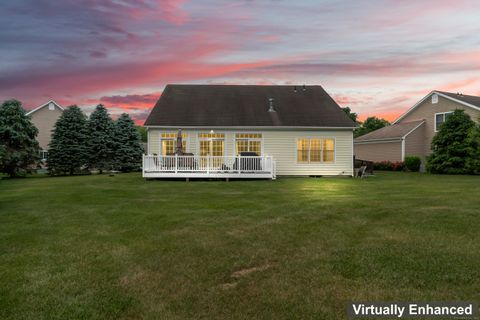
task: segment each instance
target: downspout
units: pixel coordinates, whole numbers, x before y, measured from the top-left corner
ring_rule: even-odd
[[[405,137],[406,136],[402,137],[401,144],[401,157],[402,161],[401,159],[402,162],[405,161]]]

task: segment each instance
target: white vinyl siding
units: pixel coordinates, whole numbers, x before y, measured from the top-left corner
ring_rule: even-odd
[[[277,175],[298,175],[302,176],[313,175],[322,175],[329,176],[346,175],[348,176],[353,174],[353,134],[352,130],[320,130],[316,131],[294,130],[268,130],[258,131],[230,129],[219,129],[214,132],[225,134],[225,156],[236,156],[236,134],[247,133],[258,133],[262,135],[262,155],[267,156],[273,156],[276,162]],[[332,139],[334,143],[333,161],[326,162],[302,163],[297,163],[297,140],[306,137],[316,139]],[[151,128],[148,131],[148,154],[159,154],[160,144],[160,136],[162,132],[177,132],[171,129]],[[187,129],[181,129],[188,136],[187,151],[199,155],[198,137],[198,133],[208,133],[210,130],[202,129],[197,130]]]

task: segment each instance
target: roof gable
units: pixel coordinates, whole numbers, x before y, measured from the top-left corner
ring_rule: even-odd
[[[55,107],[59,108],[62,111],[64,111],[64,108],[53,100],[51,100],[26,113],[26,115],[30,115],[35,112],[43,108],[48,106],[51,103],[53,103]]]
[[[321,86],[264,86],[242,85],[167,85],[161,96],[145,122],[145,126],[176,127],[321,127],[354,128],[355,124],[338,105],[324,90]],[[269,112],[270,103],[268,99],[273,99],[273,106],[274,112]]]
[[[474,109],[480,111],[480,97],[476,96],[466,95],[446,92],[434,90],[432,91],[419,101],[393,122],[394,125],[399,122],[409,114],[420,106],[423,102],[429,98],[434,94],[436,94],[440,96],[460,104]]]

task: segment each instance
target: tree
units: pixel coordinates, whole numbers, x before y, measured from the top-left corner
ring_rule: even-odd
[[[361,127],[357,128],[354,133],[354,136],[357,137],[361,136],[384,127],[390,125],[390,122],[384,119],[378,118],[374,116],[373,117],[369,117],[362,123]]]
[[[116,145],[115,156],[116,168],[123,172],[128,172],[140,168],[143,150],[140,144],[141,138],[139,133],[133,121],[128,114],[124,113],[115,121],[115,135]]]
[[[472,174],[480,174],[480,117],[479,120],[479,124],[473,127],[470,132],[468,138],[468,143],[471,149],[471,156],[468,158],[466,163],[467,171]]]
[[[86,145],[87,141],[87,122],[86,117],[78,106],[74,105],[69,107],[65,110],[57,121],[55,125],[51,141],[49,145],[49,156],[47,162],[49,173],[53,175],[64,174],[72,175],[80,171],[82,167],[88,163],[88,149]]]
[[[141,142],[142,142],[146,143],[147,141],[147,129],[143,126],[139,126],[141,125],[137,126],[136,127],[141,137]]]
[[[100,104],[95,109],[87,122],[88,132],[88,141],[87,145],[88,149],[88,167],[91,169],[97,169],[101,173],[105,170],[111,170],[115,164],[114,155],[116,146],[114,138],[114,124],[105,107]]]
[[[39,146],[36,137],[38,133],[38,129],[32,123],[22,107],[20,102],[16,100],[6,100],[0,107],[0,172],[6,173],[9,177],[15,177],[23,175],[31,171],[39,160]]]
[[[427,159],[427,170],[433,173],[456,174],[465,174],[470,172],[467,167],[467,163],[472,156],[473,148],[471,140],[469,138],[471,131],[475,126],[474,121],[462,110],[456,110],[448,116],[432,140],[431,148],[433,152]]]
[[[353,120],[356,124],[357,123],[357,119],[358,117],[357,113],[351,112],[351,109],[349,107],[345,107],[341,109],[352,119],[352,122]]]

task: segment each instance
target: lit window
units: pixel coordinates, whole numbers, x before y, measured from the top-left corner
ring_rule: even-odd
[[[162,133],[161,136],[161,145],[162,155],[174,155],[176,151],[177,143],[177,134],[175,133]],[[187,136],[186,134],[182,134],[182,151],[185,152],[186,150],[186,140]]]
[[[239,155],[243,152],[253,152],[257,154],[259,157],[261,154],[261,148],[262,134],[244,133],[240,134],[236,134],[236,154]]]
[[[211,159],[210,165],[217,167],[221,167],[223,163],[224,149],[224,139],[225,135],[220,133],[198,133],[199,141],[199,150],[200,156],[211,156],[216,158]],[[201,166],[205,166],[208,162],[206,158],[200,160]]]
[[[307,163],[330,162],[334,162],[335,152],[335,146],[334,139],[315,139],[303,138],[297,140],[297,162]]]
[[[323,142],[323,151],[322,149],[323,154],[322,161],[325,162],[334,162],[335,149],[334,146],[335,144],[333,139],[324,139]]]
[[[198,137],[199,136],[200,139],[219,138],[223,139],[225,135],[222,133],[199,133]]]
[[[435,114],[435,129],[434,127],[435,132],[437,132],[439,131],[441,126],[452,113],[453,115],[453,112],[447,112],[443,113],[439,113]]]

